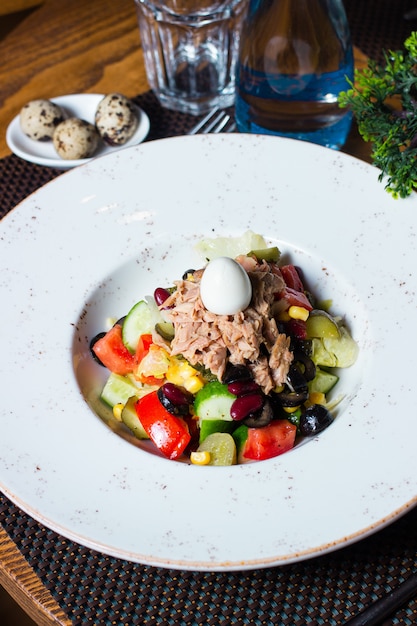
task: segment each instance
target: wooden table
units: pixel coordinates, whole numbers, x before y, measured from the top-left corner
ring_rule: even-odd
[[[0,159],[11,153],[5,142],[5,132],[8,124],[26,102],[36,98],[46,98],[77,92],[104,93],[117,90],[130,98],[148,90],[133,0],[45,0],[41,4],[21,14],[0,18],[0,126]],[[24,559],[4,530],[0,528],[0,583],[39,625],[59,624],[71,624],[61,609]],[[369,148],[360,138],[354,127],[344,151],[369,161]],[[355,53],[357,66],[363,65],[366,59],[357,49]]]

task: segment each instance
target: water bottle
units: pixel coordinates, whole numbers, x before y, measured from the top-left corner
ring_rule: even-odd
[[[339,150],[344,145],[351,126],[352,113],[338,106],[338,94],[349,87],[347,79],[353,80],[353,54],[348,24],[342,0],[250,0],[241,38],[236,78],[236,90],[235,113],[238,130],[244,132],[276,135],[308,141]]]

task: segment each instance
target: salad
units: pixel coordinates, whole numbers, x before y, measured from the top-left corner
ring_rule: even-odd
[[[194,465],[230,465],[263,460],[277,456],[291,449],[301,438],[315,436],[332,424],[335,401],[328,401],[328,393],[337,385],[339,368],[350,367],[357,359],[358,349],[342,318],[330,314],[305,287],[300,268],[280,262],[281,254],[277,247],[268,247],[264,238],[249,231],[239,238],[203,240],[197,247],[206,260],[202,268],[188,270],[172,285],[156,286],[153,294],[137,302],[127,314],[91,340],[90,347],[93,357],[110,372],[101,394],[102,401],[111,407],[115,418],[139,439],[149,439],[163,457],[173,460],[186,457]]]

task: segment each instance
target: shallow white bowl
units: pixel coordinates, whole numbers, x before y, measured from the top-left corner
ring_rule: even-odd
[[[375,168],[343,154],[297,141],[245,135],[211,135],[167,139],[116,152],[65,174],[32,195],[2,221],[0,297],[2,304],[0,375],[4,392],[0,406],[0,489],[20,507],[47,526],[73,540],[104,553],[152,565],[199,570],[236,570],[287,564],[343,547],[382,528],[416,504],[417,482],[415,447],[417,432],[414,362],[417,351],[416,196],[396,202],[384,191]],[[333,311],[344,314],[361,351],[355,366],[343,372],[337,392],[344,395],[333,424],[318,437],[273,460],[232,467],[198,467],[166,460],[117,435],[98,397],[106,372],[91,360],[88,341],[105,326],[107,317],[121,317],[137,300],[181,276],[184,270],[200,262],[192,246],[204,236],[241,234],[248,229],[263,234],[270,243],[277,244],[286,258],[302,267],[309,287],[322,298],[333,300]]]

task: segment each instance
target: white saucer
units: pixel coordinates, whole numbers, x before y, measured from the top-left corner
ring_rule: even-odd
[[[150,120],[144,111],[134,104],[137,111],[139,121],[137,129],[131,139],[122,146],[114,147],[106,145],[102,142],[94,156],[87,159],[67,160],[59,158],[53,146],[52,141],[40,142],[31,139],[23,133],[20,127],[19,114],[14,118],[7,128],[6,137],[7,144],[14,154],[26,160],[37,164],[60,169],[69,169],[85,163],[94,158],[141,143],[146,137],[150,128]],[[68,115],[81,118],[94,124],[95,111],[105,94],[72,94],[49,99],[63,108]]]

